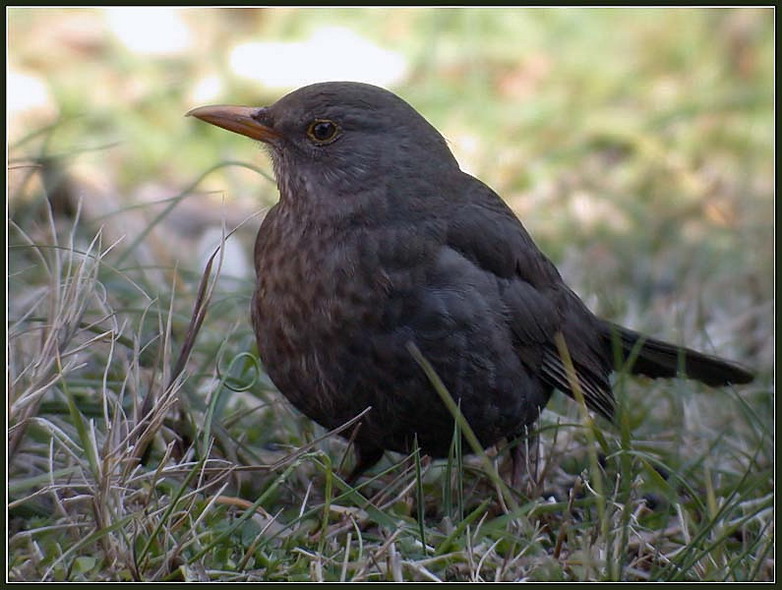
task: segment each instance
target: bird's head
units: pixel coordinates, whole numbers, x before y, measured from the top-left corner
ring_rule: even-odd
[[[299,194],[325,193],[347,195],[362,187],[371,187],[393,175],[397,178],[414,175],[423,168],[430,170],[459,168],[440,133],[406,102],[391,92],[368,84],[349,82],[327,82],[306,86],[290,93],[269,107],[221,106],[206,106],[193,109],[188,114],[209,123],[263,142],[269,147],[282,198],[296,198]]]

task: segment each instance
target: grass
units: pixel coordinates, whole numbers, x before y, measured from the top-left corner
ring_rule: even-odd
[[[531,233],[596,312],[649,332],[741,360],[759,370],[757,382],[742,388],[710,389],[691,382],[614,378],[619,410],[616,425],[583,415],[577,404],[556,395],[538,422],[541,460],[537,493],[506,488],[495,474],[508,475],[509,449],[489,449],[485,457],[462,456],[458,423],[449,460],[389,455],[353,489],[340,478],[352,459],[344,441],[296,413],[273,387],[257,357],[247,315],[253,279],[230,271],[238,252],[250,252],[258,210],[275,199],[267,163],[239,140],[182,125],[187,90],[161,85],[176,69],[170,60],[143,60],[109,46],[105,58],[77,61],[63,49],[57,69],[36,57],[35,35],[12,35],[11,56],[50,75],[60,119],[29,120],[10,146],[8,312],[8,580],[13,581],[352,580],[769,581],[775,577],[772,283],[773,111],[772,29],[763,11],[591,11],[344,11],[337,13],[266,11],[256,24],[271,36],[310,30],[325,18],[370,31],[386,44],[405,30],[412,41],[401,45],[414,65],[403,94],[444,131],[463,164],[498,190],[519,213]],[[128,78],[155,88],[145,95],[100,106],[84,88],[120,66]],[[199,225],[198,208],[205,210],[223,248],[196,258],[197,240],[176,228],[183,217]],[[55,13],[31,11],[8,19],[12,32],[32,32]],[[261,202],[244,209],[232,199],[260,186]],[[253,100],[249,88],[236,81],[228,92],[238,103]],[[183,65],[194,77],[208,61],[194,57]],[[217,32],[228,23],[223,15],[210,21]]]
[[[731,429],[703,423],[693,384],[619,384],[619,399],[642,399],[620,413],[618,429],[604,429],[597,446],[590,426],[568,407],[555,407],[542,418],[546,491],[537,499],[516,495],[508,503],[486,470],[474,461],[417,462],[386,466],[388,472],[352,491],[335,473],[345,446],[331,437],[311,445],[312,427],[283,407],[279,394],[261,391],[249,397],[261,378],[256,360],[241,350],[248,337],[239,327],[220,344],[207,336],[227,319],[201,315],[209,298],[202,289],[164,302],[133,280],[143,306],[121,309],[113,307],[114,294],[131,280],[107,261],[114,253],[97,238],[83,249],[52,241],[48,248],[27,238],[13,249],[15,259],[29,259],[14,279],[47,268],[51,287],[10,329],[12,390],[10,413],[11,577],[15,579],[95,580],[260,579],[710,579],[747,580],[768,577],[773,526],[772,435],[767,413],[753,407],[770,393],[757,388],[748,400],[731,391],[707,392],[731,418]],[[670,388],[678,389],[671,413],[654,416]],[[601,462],[589,461],[590,449],[600,450]],[[194,300],[202,311],[190,312]]]

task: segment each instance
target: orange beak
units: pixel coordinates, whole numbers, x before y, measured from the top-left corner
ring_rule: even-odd
[[[189,111],[185,116],[193,116],[203,121],[230,131],[264,142],[269,142],[280,137],[279,133],[272,128],[265,125],[256,120],[252,115],[257,115],[260,109],[256,107],[217,105],[212,105],[195,108]]]

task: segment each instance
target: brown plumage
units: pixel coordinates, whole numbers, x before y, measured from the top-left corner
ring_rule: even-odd
[[[327,428],[338,427],[371,405],[371,409],[352,434],[359,455],[353,477],[374,464],[386,450],[410,452],[415,438],[424,452],[439,457],[449,453],[454,420],[407,347],[413,342],[436,370],[484,446],[522,435],[537,418],[555,388],[573,396],[566,366],[556,344],[558,334],[564,339],[588,408],[610,419],[615,411],[609,376],[614,369],[614,344],[622,361],[638,354],[628,371],[655,377],[683,375],[714,386],[750,382],[753,374],[735,363],[653,339],[594,316],[565,284],[553,264],[542,254],[516,216],[489,187],[461,170],[441,135],[406,102],[386,90],[359,83],[324,83],[303,87],[265,108],[209,106],[189,113],[205,121],[264,142],[269,148],[281,197],[263,221],[255,246],[257,285],[252,305],[252,319],[261,358],[274,384],[301,411]]]

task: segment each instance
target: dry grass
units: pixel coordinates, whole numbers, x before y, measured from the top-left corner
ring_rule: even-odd
[[[225,317],[209,318],[209,306],[214,304],[218,254],[197,283],[183,275],[186,288],[172,284],[167,302],[145,288],[141,271],[119,271],[111,264],[119,245],[103,245],[100,232],[89,241],[80,240],[76,221],[61,240],[57,221],[51,217],[37,228],[48,233],[48,244],[14,227],[15,279],[46,277],[45,288],[19,291],[32,294],[10,327],[9,482],[11,524],[9,577],[15,580],[428,580],[767,579],[773,570],[773,503],[770,423],[753,400],[769,403],[763,390],[702,392],[691,383],[618,383],[619,400],[625,400],[616,429],[586,420],[561,399],[541,418],[543,494],[529,497],[508,489],[494,476],[506,453],[490,453],[488,466],[476,459],[433,462],[413,456],[352,488],[342,483],[336,471],[347,449],[332,433],[318,434],[309,423],[285,407],[278,393],[247,395],[262,377],[255,359],[240,350],[247,331],[233,323],[217,354],[205,331],[224,328]],[[703,414],[703,396],[718,397],[724,416]],[[130,287],[135,305],[122,305],[114,295],[120,282]],[[679,412],[661,411],[656,399],[672,394]]]

